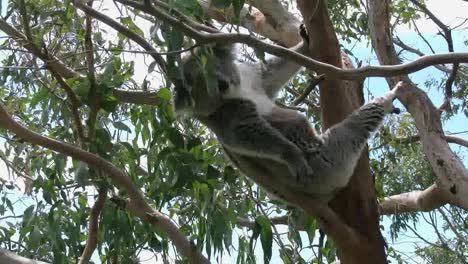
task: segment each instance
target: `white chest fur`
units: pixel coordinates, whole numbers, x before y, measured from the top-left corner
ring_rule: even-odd
[[[226,94],[226,97],[231,98],[244,98],[252,101],[256,104],[257,110],[260,114],[267,114],[271,112],[274,106],[274,102],[268,97],[262,87],[261,77],[260,74],[256,68],[250,65],[240,64],[236,64],[240,75],[240,83],[239,87],[230,87],[228,94]]]

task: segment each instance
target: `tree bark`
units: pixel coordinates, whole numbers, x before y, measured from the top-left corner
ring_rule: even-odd
[[[379,227],[379,219],[373,180],[369,172],[369,164],[367,148],[363,153],[348,186],[338,194],[330,204],[332,208],[343,220],[347,224],[367,240],[363,243],[345,248],[341,248],[340,262],[346,264],[358,263],[362,264],[369,263],[386,263],[386,256],[384,248],[384,242]],[[304,0],[298,0],[298,7],[302,14],[309,33],[312,37],[310,43],[311,58],[340,67],[352,67],[350,61],[342,57],[337,37],[328,12],[326,2],[317,0],[310,1]],[[361,80],[352,81],[334,80],[326,80],[320,83],[320,104],[322,108],[322,118],[323,130],[341,121],[355,109],[363,103],[362,84]]]
[[[406,84],[404,93],[398,98],[412,116],[417,127],[424,153],[432,168],[437,178],[436,182],[438,187],[447,194],[448,202],[468,210],[468,171],[464,166],[461,160],[451,151],[444,134],[440,118],[440,112],[435,108],[427,94],[412,83],[407,75],[397,77],[387,78],[387,81],[391,87],[398,81],[403,80]],[[394,47],[390,30],[389,14],[388,7],[389,2],[385,0],[374,0],[368,1],[369,17],[369,29],[373,47],[381,65],[396,65],[401,63],[398,57]]]

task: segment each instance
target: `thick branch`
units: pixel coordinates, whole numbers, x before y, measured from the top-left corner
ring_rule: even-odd
[[[420,140],[421,139],[419,135],[413,135],[415,136],[411,136],[402,138],[395,138],[391,139],[391,141],[396,143],[397,144],[406,144],[416,142]],[[447,142],[457,144],[468,148],[468,141],[462,138],[454,136],[449,135],[445,135],[444,137]],[[389,142],[385,142],[383,143],[370,149],[369,151],[373,151],[381,148],[387,145],[388,143]]]
[[[449,202],[448,197],[438,188],[436,184],[434,184],[427,189],[422,191],[414,191],[406,193],[399,194],[384,198],[384,199],[379,205],[379,213],[382,215],[397,214],[409,212],[424,211],[430,211],[434,209],[442,206]]]
[[[20,138],[28,142],[45,147],[89,164],[104,172],[109,177],[118,185],[126,190],[133,206],[135,215],[147,220],[149,215],[155,220],[150,222],[154,227],[160,229],[166,233],[180,253],[195,263],[209,263],[209,261],[195,249],[187,238],[182,233],[169,217],[155,210],[148,204],[138,188],[133,184],[128,176],[108,161],[93,153],[88,152],[69,144],[46,137],[31,131],[21,125],[12,119],[12,118],[0,102],[0,127],[4,128],[14,133]]]
[[[467,210],[468,207],[468,171],[460,160],[451,150],[444,135],[439,115],[428,96],[409,80],[409,76],[403,76],[399,78],[388,78],[387,80],[390,86],[401,80],[406,82],[405,91],[398,98],[414,118],[425,154],[437,178],[437,185],[450,196],[450,200],[455,204]],[[399,60],[392,42],[389,19],[387,1],[381,0],[368,1],[369,11],[369,26],[372,43],[381,64],[398,64]]]
[[[86,242],[85,249],[84,249],[80,258],[79,264],[85,264],[89,262],[93,253],[97,246],[98,239],[99,225],[99,219],[101,212],[104,207],[107,196],[107,188],[102,188],[104,189],[99,190],[98,197],[95,202],[91,210],[89,218],[88,229],[88,236]]]
[[[466,140],[462,138],[454,136],[448,135],[446,135],[444,136],[447,141],[447,142],[457,144],[465,147],[468,148],[468,140]]]
[[[340,219],[327,205],[322,202],[314,200],[314,198],[289,188],[286,182],[290,175],[287,168],[267,159],[253,158],[246,157],[226,150],[225,151],[232,162],[244,173],[254,180],[258,184],[268,191],[277,195],[282,199],[304,210],[306,213],[315,217],[319,226],[328,234],[332,237],[336,244],[341,248],[352,248],[358,244],[368,244],[367,239],[356,232]]]
[[[170,25],[175,27],[187,35],[197,40],[200,45],[212,43],[228,44],[237,43],[243,43],[256,48],[280,57],[286,58],[317,72],[325,74],[327,79],[344,79],[348,80],[359,79],[366,77],[387,77],[411,73],[436,64],[455,63],[461,63],[468,62],[468,53],[457,53],[439,54],[421,57],[409,63],[390,66],[369,66],[356,69],[342,69],[338,67],[312,59],[283,47],[264,42],[248,34],[234,33],[209,33],[200,32],[182,22],[156,7],[129,0],[116,0],[116,1],[140,10],[154,16]]]
[[[0,263],[17,264],[50,264],[45,262],[30,259],[19,256],[9,251],[4,249],[0,249]]]
[[[295,15],[288,11],[280,0],[251,0],[252,5],[258,8],[263,14],[266,22],[272,26],[277,33],[276,33],[281,41],[278,42],[288,47],[292,46],[301,41],[301,39],[297,32],[301,22]],[[315,36],[308,36],[313,38]]]
[[[160,99],[157,94],[156,92],[138,91],[137,91],[114,89],[113,94],[119,101],[129,103],[140,104],[151,105],[156,106],[160,104]]]

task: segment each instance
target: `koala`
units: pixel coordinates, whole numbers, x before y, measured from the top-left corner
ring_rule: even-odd
[[[183,71],[186,84],[189,88],[176,88],[176,95],[174,99],[175,112],[188,112],[207,125],[216,135],[220,143],[228,150],[244,155],[271,159],[286,165],[293,176],[300,182],[307,181],[313,174],[301,148],[279,131],[273,128],[264,117],[276,113],[280,114],[282,110],[269,98],[264,89],[250,89],[255,85],[262,85],[257,78],[248,78],[253,73],[262,74],[261,69],[249,64],[236,64],[232,51],[232,47],[219,47],[215,46],[212,50],[214,55],[209,62],[216,70],[217,90],[210,93],[206,87],[206,81],[205,76],[197,62],[194,56],[183,62]],[[189,105],[187,100],[188,89],[194,105]],[[302,127],[307,122],[297,122]],[[293,70],[297,71],[299,69],[296,65]],[[296,117],[293,111],[289,114]]]
[[[185,58],[182,66],[185,82],[179,82],[174,99],[175,112],[188,113],[198,119],[214,132],[231,160],[237,160],[234,156],[243,157],[252,160],[260,159],[274,161],[286,166],[294,181],[287,179],[281,179],[284,184],[290,186],[292,190],[307,193],[326,201],[332,198],[336,191],[346,186],[352,174],[362,150],[371,134],[378,128],[386,114],[396,112],[392,103],[396,96],[400,85],[386,95],[378,98],[361,107],[340,123],[330,128],[320,135],[311,127],[306,117],[295,111],[278,107],[273,103],[277,93],[301,67],[299,65],[281,58],[270,58],[264,64],[236,63],[232,46],[215,46],[212,50],[213,56],[208,61],[215,70],[216,87],[215,91],[208,91],[206,75],[197,60],[196,52]],[[293,49],[304,54],[307,49],[307,42],[304,41]],[[245,164],[233,161],[238,168],[248,174]],[[188,103],[187,96],[194,103]]]

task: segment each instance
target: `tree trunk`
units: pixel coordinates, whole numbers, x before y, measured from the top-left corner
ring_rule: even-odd
[[[385,244],[379,229],[379,220],[377,204],[374,189],[374,182],[370,174],[367,148],[363,153],[348,186],[337,195],[330,205],[335,212],[341,217],[343,221],[365,238],[367,243],[363,243],[347,248],[341,248],[340,263],[349,264],[358,263],[362,264],[369,263],[386,263],[386,257],[384,248]],[[314,59],[340,67],[353,67],[344,55],[343,61],[337,37],[329,16],[326,1],[312,0],[298,0],[298,6],[303,15],[311,39],[310,44],[310,52]],[[359,80],[351,82],[336,80],[326,80],[320,83],[320,103],[322,110],[322,116],[323,128],[325,129],[341,121],[363,103],[362,82]]]

